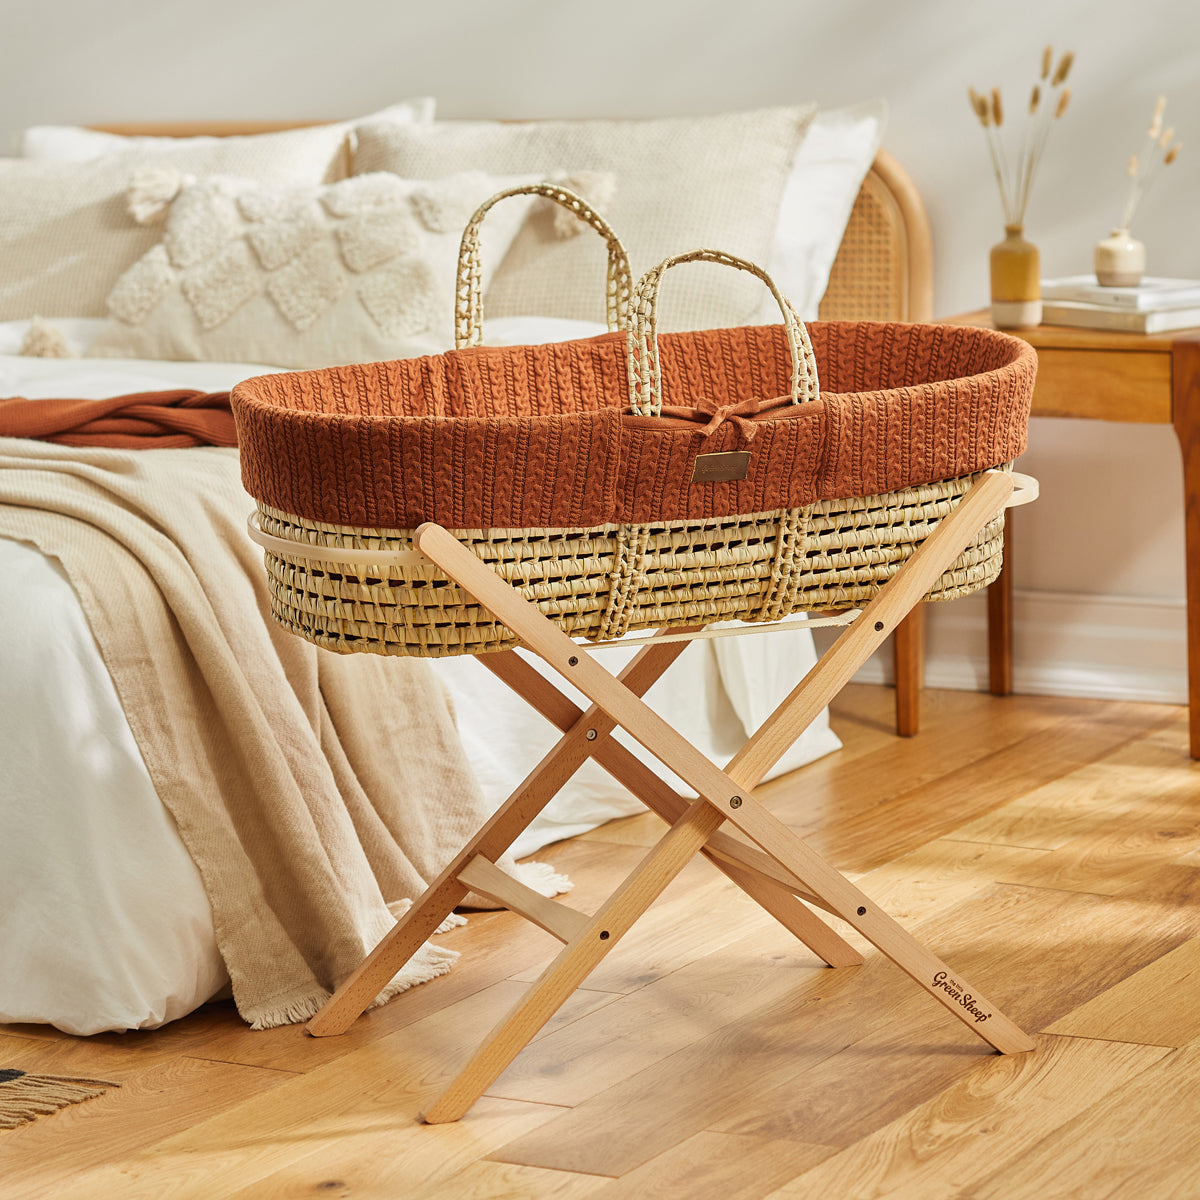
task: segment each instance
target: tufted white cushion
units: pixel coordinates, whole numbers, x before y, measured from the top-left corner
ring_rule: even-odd
[[[253,136],[186,138],[128,138],[81,129],[48,127],[41,152],[54,152],[45,158],[0,159],[0,264],[0,320],[46,317],[99,317],[105,314],[105,298],[119,276],[158,241],[162,229],[140,224],[130,217],[127,192],[132,178],[149,166],[180,176],[232,175],[263,183],[315,185],[344,178],[348,174],[347,144],[352,122]],[[383,111],[391,122],[432,119],[432,102],[420,101],[398,105]]]
[[[78,164],[0,159],[0,263],[0,320],[21,320],[33,317],[99,317],[105,313],[105,298],[115,279],[154,244],[162,231],[139,226],[127,215],[126,194],[131,169],[124,159]]]
[[[452,348],[454,333],[454,285],[461,232],[478,205],[499,190],[535,180],[530,177],[494,177],[466,171],[440,180],[408,181],[387,173],[364,174],[329,185],[268,187],[221,175],[185,185],[170,205],[160,240],[122,275],[107,298],[112,318],[89,348],[91,356],[253,362],[300,368],[418,356]],[[531,205],[528,197],[517,197],[495,207],[482,227],[484,268],[500,261]]]

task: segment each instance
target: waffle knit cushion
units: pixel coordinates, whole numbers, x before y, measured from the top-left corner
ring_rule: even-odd
[[[1012,460],[1024,450],[1036,363],[1033,348],[1011,336],[972,327],[862,323],[813,323],[809,328],[824,388],[819,400],[794,406],[786,398],[789,363],[782,326],[767,326],[659,336],[664,404],[662,417],[637,417],[628,412],[625,338],[617,334],[555,345],[472,349],[427,358],[260,377],[240,383],[232,393],[246,490],[259,501],[309,520],[366,528],[407,529],[429,519],[452,528],[579,528],[613,523],[707,518],[801,507],[822,499],[866,496],[966,474]],[[697,455],[744,449],[752,453],[747,477],[737,482],[691,482]]]
[[[124,159],[78,164],[0,159],[0,205],[5,215],[0,227],[0,258],[5,266],[0,276],[0,320],[21,320],[37,315],[45,317],[105,316],[105,298],[118,277],[158,240],[162,230],[138,225],[128,216],[125,197],[132,169]]]
[[[502,173],[609,172],[615,179],[613,201],[602,210],[628,250],[635,278],[669,255],[707,245],[760,262],[768,261],[784,187],[798,146],[816,107],[812,104],[698,118],[560,121],[521,123],[441,122],[418,128],[380,119],[356,125],[353,172],[388,170],[407,178],[433,178],[470,168]],[[555,235],[553,211],[539,208],[532,214],[494,278],[484,301],[488,316],[538,315],[579,319],[603,319],[604,247],[594,238],[561,239]],[[697,264],[673,281],[665,299],[663,328],[740,325],[757,319],[763,297],[759,285],[707,264]]]
[[[221,170],[249,180],[274,180],[279,184],[319,184],[339,165],[345,134],[302,131],[305,136],[263,146],[259,137],[235,139],[241,146],[225,147],[221,138],[186,151],[108,156],[83,163],[0,158],[0,262],[0,320],[19,320],[33,317],[105,317],[107,296],[119,277],[161,240],[162,224],[139,224],[128,212],[128,190],[135,173],[149,161],[160,166],[166,163],[180,172],[199,175]]]

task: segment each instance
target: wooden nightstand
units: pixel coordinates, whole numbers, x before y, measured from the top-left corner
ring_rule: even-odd
[[[1200,758],[1200,328],[1155,335],[1085,330],[1055,326],[1011,331],[1037,348],[1039,366],[1032,407],[1032,415],[1173,425],[1180,445],[1184,476],[1189,718],[1191,758]],[[991,691],[1005,695],[1012,691],[1011,574],[1005,570],[989,590],[989,652]],[[950,323],[992,326],[987,312],[980,311],[949,318]]]

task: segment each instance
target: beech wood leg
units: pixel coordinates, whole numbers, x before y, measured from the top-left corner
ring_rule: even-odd
[[[920,695],[924,679],[925,643],[925,613],[923,604],[917,604],[905,618],[897,624],[893,638],[893,668],[895,691],[895,708],[897,733],[901,736],[914,736],[919,732],[920,718]]]
[[[580,932],[567,945],[496,1028],[436,1102],[422,1116],[428,1124],[458,1120],[499,1075],[704,844],[705,840],[724,821],[721,813],[701,799],[694,802]]]
[[[863,956],[789,891],[763,874],[722,861],[705,846],[706,856],[752,899],[773,916],[801,942],[832,968],[862,965]]]
[[[1012,561],[1013,534],[1011,516],[1006,514],[1004,527],[1003,564],[999,575],[987,589],[987,627],[990,693],[999,696],[1011,695],[1013,691],[1013,624]]]
[[[1034,1043],[974,988],[958,977],[762,806],[750,792],[795,736],[846,682],[956,558],[988,520],[1003,508],[1012,490],[1012,479],[1000,473],[984,476],[914,554],[723,772],[703,757],[684,738],[442,528],[428,523],[418,528],[414,538],[417,547],[518,634],[526,644],[698,792],[703,801],[743,830],[758,846],[863,935],[984,1040],[1004,1053],[1030,1050]],[[688,820],[700,806],[699,801],[688,810]],[[443,1111],[461,1111],[456,1103]]]
[[[831,866],[752,796],[729,818],[788,869],[829,900],[831,907],[924,989],[989,1044],[1002,1053],[1017,1053],[1034,1049],[1034,1043],[985,996],[933,954]]]
[[[613,728],[613,720],[595,708],[579,713],[576,722],[402,918],[305,1026],[311,1036],[331,1036],[345,1032],[471,890],[459,877],[477,856],[495,862],[589,756],[589,731],[602,738]],[[688,643],[675,643],[642,650],[622,673],[625,686],[638,695],[648,689]],[[498,652],[495,657],[518,657],[510,652]]]

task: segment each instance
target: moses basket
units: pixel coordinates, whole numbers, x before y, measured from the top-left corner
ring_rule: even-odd
[[[1033,348],[1013,337],[981,328],[877,322],[802,322],[759,267],[707,249],[669,259],[631,286],[627,257],[612,230],[584,201],[561,188],[540,184],[532,189],[565,205],[599,231],[608,243],[608,334],[547,345],[482,347],[478,229],[496,196],[478,211],[464,236],[457,291],[457,349],[437,356],[262,376],[240,383],[232,393],[245,486],[257,502],[256,539],[264,546],[274,617],[286,628],[332,651],[432,656],[487,652],[515,645],[514,635],[412,546],[412,531],[425,521],[441,523],[569,635],[602,642],[636,630],[727,621],[772,622],[794,612],[851,608],[873,597],[968,490],[980,472],[1007,465],[1023,451],[1036,366]],[[658,334],[658,295],[666,271],[688,261],[713,261],[758,275],[780,305],[782,324]],[[990,522],[929,593],[931,599],[956,598],[991,583],[1001,567],[1003,514]]]

